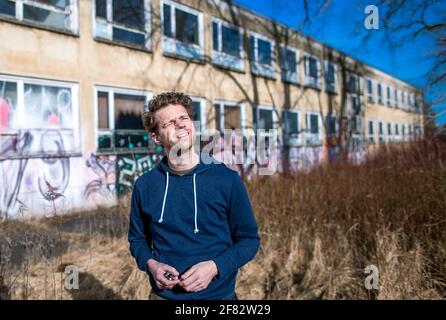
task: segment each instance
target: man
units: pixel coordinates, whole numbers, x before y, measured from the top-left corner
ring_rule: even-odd
[[[143,115],[143,122],[155,143],[164,147],[166,155],[154,169],[138,178],[133,189],[128,239],[130,243],[130,250],[140,269],[148,273],[152,289],[152,297],[156,298],[190,300],[203,299],[237,299],[235,292],[235,285],[238,269],[254,257],[259,247],[258,229],[247,192],[238,173],[212,158],[203,154],[198,155],[194,149],[195,130],[192,119],[192,99],[181,93],[170,92],[158,95],[149,102],[148,109]]]

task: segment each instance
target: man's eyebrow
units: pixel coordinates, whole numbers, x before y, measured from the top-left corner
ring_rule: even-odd
[[[165,122],[162,123],[163,125],[168,123],[174,120],[179,117],[188,116],[190,116],[186,113],[182,114],[181,114],[177,116],[165,121]]]

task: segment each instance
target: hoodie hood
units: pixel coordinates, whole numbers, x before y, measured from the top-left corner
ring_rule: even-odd
[[[222,164],[209,155],[200,152],[199,159],[199,163],[197,167],[183,176],[188,176],[193,175],[193,192],[194,214],[194,232],[195,234],[199,232],[197,217],[198,216],[197,197],[197,176],[218,165]],[[167,156],[164,156],[160,163],[157,167],[165,176],[165,183],[164,194],[161,211],[158,221],[158,223],[163,223],[164,214],[168,197],[170,175],[177,175],[169,166]]]

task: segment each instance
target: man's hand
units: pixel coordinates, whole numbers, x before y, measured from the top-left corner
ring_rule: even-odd
[[[176,269],[166,264],[157,261],[153,259],[149,259],[147,263],[148,265],[149,271],[153,276],[157,286],[160,289],[171,289],[181,281],[178,278],[179,274]],[[166,271],[170,272],[174,278],[173,280],[168,280],[164,275]]]
[[[206,289],[213,278],[218,274],[218,270],[216,265],[214,261],[210,260],[209,261],[201,262],[193,266],[186,272],[181,276],[181,280],[179,285],[189,292],[197,292]]]

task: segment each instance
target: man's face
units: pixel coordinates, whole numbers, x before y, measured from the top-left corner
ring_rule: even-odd
[[[174,146],[183,150],[187,150],[193,147],[193,143],[195,136],[195,129],[192,120],[183,106],[178,104],[171,104],[155,112],[155,120],[157,124],[158,133],[151,133],[152,138],[158,145],[162,145],[166,150],[170,150]]]

